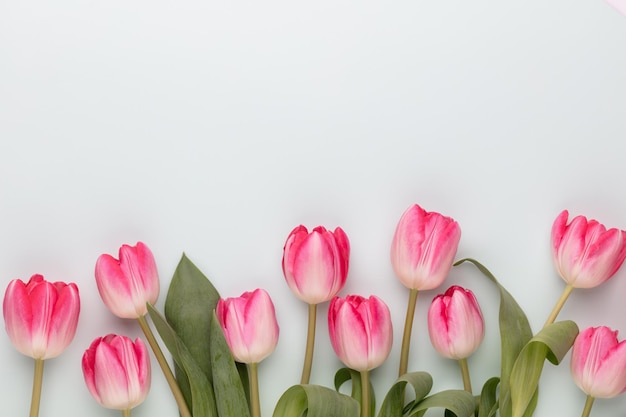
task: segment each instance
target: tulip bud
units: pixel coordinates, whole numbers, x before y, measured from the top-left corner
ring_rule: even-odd
[[[571,356],[571,371],[574,382],[586,394],[595,398],[613,398],[626,390],[626,341],[617,342],[617,331],[612,331],[609,327],[601,326],[588,328],[579,333],[573,345]]]
[[[278,342],[279,330],[276,318],[274,306],[268,293],[262,289],[257,289],[252,292],[245,292],[240,297],[219,299],[216,309],[216,315],[221,326],[226,340],[236,361],[247,364],[258,363],[273,352]]]
[[[113,314],[121,318],[137,318],[146,315],[147,311],[146,303],[155,304],[159,294],[159,279],[155,260],[151,251],[144,243],[138,242],[135,246],[123,245],[119,250],[119,259],[115,259],[110,255],[104,254],[99,257],[96,263],[95,274],[98,290],[103,301]]]
[[[293,230],[288,237],[284,247],[282,265],[285,278],[292,292],[299,298],[309,304],[316,304],[330,300],[342,289],[346,281],[348,271],[350,247],[348,237],[341,228],[337,227],[333,233],[320,226],[316,227],[309,233],[305,227],[301,225]]]
[[[457,222],[436,212],[427,212],[415,203],[405,211],[398,224],[393,238],[391,252],[391,262],[395,273],[402,283],[409,289],[428,290],[438,287],[445,279],[451,269],[461,236],[461,231]]]
[[[613,228],[608,230],[595,220],[588,220],[583,216],[578,216],[573,219],[570,224],[566,224],[568,217],[568,210],[563,210],[556,219],[553,225],[551,234],[553,263],[559,274],[565,282],[575,288],[589,288],[596,287],[610,278],[615,274],[626,258],[626,232]]]
[[[484,334],[484,322],[481,310],[475,297],[471,291],[458,286],[452,286],[443,294],[437,295],[433,300],[428,312],[428,328],[432,345],[439,354],[450,359],[465,359],[472,355],[483,340]]]
[[[3,310],[6,330],[12,343],[19,352],[30,357],[43,360],[55,357],[62,353],[73,339],[76,331],[80,309],[80,303],[78,287],[74,283],[48,282],[40,275],[33,275],[27,283],[17,279],[10,282],[4,295]]]
[[[357,295],[350,295],[344,298],[336,297],[330,303],[328,314],[328,323],[330,339],[335,352],[341,361],[348,367],[357,371],[368,371],[381,365],[387,358],[391,350],[393,333],[390,312],[386,304],[376,296],[371,296],[367,299]]]
[[[127,337],[110,334],[104,337],[97,338],[84,353],[82,360],[82,366],[85,382],[89,391],[99,404],[106,408],[118,410],[130,410],[144,401],[148,394],[151,382],[151,370],[148,350],[142,340],[138,338],[134,342]]]

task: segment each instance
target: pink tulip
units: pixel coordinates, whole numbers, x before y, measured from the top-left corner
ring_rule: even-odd
[[[574,217],[570,224],[566,224],[568,219],[568,210],[563,210],[556,219],[553,225],[551,234],[553,262],[560,276],[570,285],[575,288],[591,288],[599,285],[613,276],[622,264],[626,256],[626,232],[613,228],[608,230],[595,220],[588,220],[583,216]]]
[[[271,354],[277,345],[279,333],[279,327],[277,323],[274,306],[268,293],[262,289],[257,289],[252,292],[245,292],[240,297],[221,299],[217,303],[216,315],[224,333],[227,342],[236,361],[248,364],[259,362]]]
[[[43,360],[55,357],[61,354],[73,339],[76,331],[80,309],[80,303],[78,287],[74,283],[48,282],[40,275],[33,275],[26,284],[18,279],[12,280],[7,287],[4,298],[3,309],[6,330],[11,341],[19,352],[30,357]]]
[[[387,358],[391,350],[393,333],[390,312],[386,304],[376,296],[371,296],[367,299],[357,295],[350,295],[345,298],[335,297],[330,304],[328,314],[328,324],[331,343],[339,359],[348,367],[357,371],[368,371],[381,365]]]
[[[571,355],[571,372],[576,385],[587,394],[595,398],[613,398],[626,390],[626,341],[618,342],[617,337],[618,332],[604,326],[588,328],[579,333],[574,343]]]
[[[119,260],[114,258],[110,255],[104,254],[99,257],[96,264],[95,275],[98,289],[101,297],[107,307],[117,316],[121,318],[137,318],[146,315],[147,311],[146,303],[155,304],[159,294],[159,278],[154,257],[149,248],[141,242],[137,242],[136,246],[123,245],[119,250]]]
[[[609,5],[610,5],[623,15],[626,16],[626,0],[606,0]]]
[[[290,288],[298,298],[310,304],[316,304],[330,300],[342,289],[346,281],[348,271],[350,247],[348,238],[344,231],[338,227],[332,232],[319,225],[309,233],[305,227],[301,225],[292,230],[284,246],[282,265],[285,278]]]
[[[144,401],[148,394],[151,382],[151,370],[148,350],[142,340],[138,338],[134,342],[127,337],[111,334],[95,339],[85,352],[82,359],[82,366],[85,382],[89,391],[99,404],[106,408],[118,410],[130,410]]]
[[[451,269],[461,236],[461,231],[457,222],[436,212],[427,212],[415,203],[405,211],[398,224],[393,238],[391,252],[391,260],[394,271],[402,283],[409,289],[428,290],[438,287],[445,279]]]
[[[437,295],[433,300],[428,312],[428,328],[431,341],[434,348],[442,356],[453,359],[465,359],[472,355],[483,340],[484,334],[484,322],[482,312],[474,295],[471,291],[458,286],[452,286],[443,294]]]

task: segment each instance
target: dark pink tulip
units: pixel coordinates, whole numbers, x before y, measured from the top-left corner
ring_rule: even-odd
[[[623,263],[626,256],[626,232],[613,228],[608,230],[601,224],[595,220],[588,220],[583,216],[577,216],[567,225],[568,211],[564,210],[556,219],[553,225],[551,234],[553,262],[560,276],[570,285],[575,288],[591,288],[599,285],[613,276]]]
[[[149,248],[141,242],[137,242],[136,246],[123,245],[119,250],[119,260],[107,254],[100,255],[96,263],[95,274],[98,290],[103,301],[113,314],[121,318],[136,318],[144,316],[147,312],[146,303],[154,304],[157,300],[159,293],[159,278],[154,257]]]
[[[259,362],[271,354],[277,345],[279,334],[279,328],[276,318],[274,306],[268,293],[262,289],[257,289],[252,292],[245,292],[239,297],[220,299],[217,304],[216,315],[224,333],[227,342],[236,361],[249,364]]]
[[[337,227],[333,233],[320,226],[316,227],[309,233],[305,227],[301,225],[293,230],[288,237],[284,247],[282,265],[285,278],[290,288],[298,298],[310,304],[316,304],[330,300],[342,289],[346,281],[348,271],[350,247],[348,237],[341,228]]]
[[[386,304],[376,296],[371,296],[367,299],[357,295],[350,295],[344,298],[336,297],[330,303],[328,314],[328,324],[331,343],[339,359],[348,367],[357,371],[368,371],[381,365],[387,358],[391,350],[393,333],[390,312]]]
[[[579,333],[573,345],[571,356],[571,371],[573,379],[578,387],[587,394],[595,398],[613,398],[626,390],[626,341],[618,342],[617,331],[612,331],[609,327],[601,326],[588,328]]]
[[[395,273],[402,283],[408,288],[422,291],[436,288],[443,282],[451,269],[460,240],[461,232],[458,223],[451,218],[435,212],[427,212],[415,203],[405,211],[398,224],[393,238],[391,252],[391,262]]]
[[[452,286],[443,294],[437,295],[433,300],[428,312],[428,328],[431,341],[436,351],[442,356],[453,359],[465,359],[472,355],[481,343],[484,336],[484,322],[482,312],[474,295],[471,291],[458,286]]]
[[[40,275],[33,275],[27,283],[17,279],[10,282],[4,295],[3,310],[6,330],[11,341],[19,352],[32,358],[45,360],[57,356],[63,352],[73,339],[76,331],[80,309],[80,303],[78,287],[74,283],[48,282]]]
[[[106,408],[118,410],[130,410],[144,401],[148,394],[151,383],[151,370],[148,350],[142,340],[138,338],[134,342],[127,337],[110,334],[109,335],[95,339],[85,352],[82,359],[82,366],[85,382],[89,391],[99,404]]]

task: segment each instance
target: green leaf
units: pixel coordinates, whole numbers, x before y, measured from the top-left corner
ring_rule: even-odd
[[[219,416],[226,416],[249,417],[250,413],[249,407],[245,392],[235,363],[215,313],[213,312],[212,317],[210,341],[211,365],[213,376],[213,384],[217,408]]]
[[[499,377],[493,377],[486,381],[482,388],[479,400],[479,410],[478,417],[490,417],[495,416],[496,412],[498,408],[497,393],[497,388],[500,381]]]
[[[361,376],[359,372],[349,368],[341,368],[336,372],[334,380],[335,389],[339,391],[341,386],[347,381],[351,381],[351,397],[358,401],[362,405],[362,393]],[[370,416],[374,416],[376,406],[374,388],[370,380],[369,384],[370,400]]]
[[[499,406],[501,417],[511,417],[510,393],[510,377],[515,361],[524,347],[533,336],[532,331],[527,318],[524,312],[510,293],[502,286],[491,272],[484,266],[476,260],[470,258],[466,258],[458,261],[453,265],[457,266],[465,262],[469,262],[479,269],[489,280],[496,284],[500,295],[499,322],[501,345],[501,362]]]
[[[381,406],[378,417],[402,417],[405,406],[404,401],[405,389],[407,384],[411,386],[415,395],[415,403],[424,398],[431,390],[433,382],[431,375],[426,372],[409,372],[399,377],[388,392]]]
[[[514,365],[511,375],[511,393],[512,413],[513,417],[519,417],[532,414],[534,409],[533,398],[536,394],[538,383],[542,372],[545,358],[557,366],[571,347],[578,333],[578,327],[574,322],[567,320],[553,323],[545,327],[526,344]]]
[[[445,390],[427,397],[417,402],[411,409],[407,417],[423,415],[428,409],[435,408],[443,408],[452,413],[458,417],[469,417],[474,414],[476,407],[476,402],[474,396],[468,392],[463,390]]]
[[[359,417],[360,413],[359,404],[355,399],[331,389],[317,385],[295,385],[286,390],[279,399],[272,417]]]
[[[165,317],[170,325],[183,342],[208,379],[212,382],[210,354],[208,350],[212,313],[215,308],[220,297],[218,292],[206,276],[183,254],[175,271],[169,287],[164,308]]]
[[[179,375],[176,377],[180,388],[186,387],[188,391],[185,398],[194,417],[218,417],[215,401],[213,394],[213,386],[206,376],[185,345],[165,319],[154,307],[148,304],[148,311],[157,331],[173,358],[179,370]]]

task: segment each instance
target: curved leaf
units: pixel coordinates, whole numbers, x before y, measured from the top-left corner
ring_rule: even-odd
[[[432,395],[417,402],[411,409],[407,416],[408,417],[424,415],[425,411],[431,408],[443,408],[452,413],[458,417],[469,417],[474,414],[476,407],[476,401],[473,395],[466,391],[462,390],[445,390]]]
[[[571,347],[578,333],[578,326],[572,321],[567,320],[553,323],[545,327],[526,344],[515,363],[511,375],[511,393],[512,413],[513,417],[520,417],[526,415],[531,415],[534,409],[533,400],[543,368],[545,358],[557,366]]]
[[[350,397],[328,388],[317,385],[295,385],[286,390],[279,400],[274,410],[273,417],[359,417],[360,413],[359,403]]]
[[[341,386],[347,381],[351,381],[351,397],[358,401],[362,405],[362,393],[361,376],[359,372],[349,368],[341,368],[336,372],[334,380],[335,389],[339,391]],[[375,415],[375,411],[376,405],[374,388],[370,379],[369,383],[370,401],[370,416]]]
[[[426,372],[410,372],[399,377],[388,392],[381,406],[378,417],[402,417],[405,406],[403,401],[404,397],[405,389],[408,383],[412,387],[415,395],[415,399],[414,403],[423,399],[431,390],[433,382],[431,375]]]
[[[500,380],[498,377],[493,377],[486,381],[482,388],[479,400],[479,410],[478,417],[491,417],[495,416],[498,408],[497,392],[497,388],[499,384]]]

